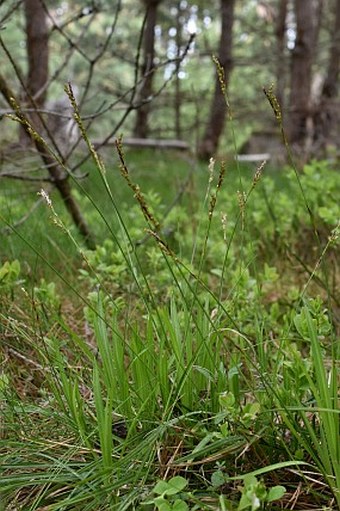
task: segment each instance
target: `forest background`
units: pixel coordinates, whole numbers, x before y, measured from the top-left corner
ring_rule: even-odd
[[[1,79],[2,113],[10,112],[13,107],[13,98],[22,115],[28,115],[73,174],[90,155],[73,157],[82,139],[72,119],[72,107],[64,89],[66,82],[73,86],[80,114],[84,118],[88,136],[101,148],[120,135],[147,138],[176,139],[182,147],[190,147],[194,155],[207,160],[220,150],[222,154],[259,153],[278,161],[284,161],[284,151],[279,126],[273,117],[262,89],[275,83],[275,94],[282,113],[287,142],[302,163],[313,157],[336,156],[338,149],[339,104],[338,99],[340,9],[338,1],[291,2],[287,0],[267,2],[217,2],[207,6],[203,3],[149,1],[141,2],[94,3],[87,6],[64,2],[56,6],[33,0],[23,3],[2,2],[2,40],[3,64]],[[60,171],[45,157],[48,173],[63,196],[71,195]],[[66,201],[67,207],[83,235],[87,236],[85,224],[74,201]],[[15,128],[2,117],[3,145],[16,139]],[[1,177],[19,179],[15,164],[12,171],[8,165]],[[224,76],[228,98],[223,97],[216,62]],[[22,127],[20,134],[20,145],[28,146],[30,138]],[[234,130],[224,129],[227,115],[232,121]],[[29,177],[30,168],[18,171],[22,178]]]
[[[340,206],[339,137],[340,0],[225,0],[206,2],[147,0],[56,2],[48,0],[1,0],[0,5],[0,238],[0,509],[46,510],[155,509],[160,511],[270,509],[340,509],[339,346],[340,276],[338,255]]]

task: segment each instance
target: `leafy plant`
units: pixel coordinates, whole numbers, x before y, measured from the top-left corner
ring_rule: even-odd
[[[12,261],[6,261],[0,268],[0,291],[8,292],[9,291],[13,292],[14,288],[20,283],[19,278],[21,267],[20,263],[17,259]]]
[[[258,509],[265,509],[266,505],[282,498],[286,491],[285,487],[280,485],[272,487],[268,490],[263,482],[252,475],[244,476],[243,482],[243,486],[241,489],[242,495],[237,509],[240,511],[246,509],[250,509],[251,511],[255,511]]]
[[[185,501],[187,497],[184,491],[188,484],[188,481],[184,478],[180,476],[174,476],[168,481],[158,481],[152,491],[156,496],[153,498],[142,503],[143,506],[154,505],[158,511],[185,511],[189,510],[188,504]]]

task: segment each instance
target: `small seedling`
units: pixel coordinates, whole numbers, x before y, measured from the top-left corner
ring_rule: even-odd
[[[241,489],[242,495],[239,503],[238,510],[239,511],[246,509],[251,509],[251,511],[255,511],[259,509],[265,509],[266,504],[282,498],[286,491],[285,487],[278,485],[268,490],[263,481],[258,481],[256,477],[252,475],[249,475],[244,478],[244,485]]]

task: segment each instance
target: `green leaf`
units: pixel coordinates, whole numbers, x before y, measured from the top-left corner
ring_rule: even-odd
[[[188,509],[189,509],[187,504],[185,501],[178,499],[177,499],[172,506],[172,511],[188,511]]]
[[[214,471],[211,477],[211,483],[213,487],[217,488],[221,486],[225,483],[226,479],[225,476],[221,470]]]
[[[238,511],[242,511],[242,510],[247,508],[251,506],[251,501],[248,496],[249,495],[243,494],[241,497],[238,507]]]
[[[14,283],[17,278],[19,277],[20,271],[20,264],[18,260],[15,260],[11,262],[7,261],[0,267],[0,283],[3,281],[5,284]]]
[[[159,497],[154,500],[155,507],[156,506],[158,510],[159,511],[171,511],[172,509],[172,507],[169,502],[167,502],[163,497]]]
[[[246,474],[244,477],[244,486],[247,488],[251,486],[255,486],[258,482],[255,476],[251,473],[250,474]]]
[[[304,461],[296,460],[291,460],[293,461],[289,461],[277,463],[256,470],[245,475],[241,475],[233,477],[228,477],[227,479],[228,481],[239,480],[244,480],[250,475],[255,476],[262,475],[269,472],[287,467],[305,465],[311,467],[312,467],[312,465]]]
[[[267,502],[270,502],[281,499],[286,492],[286,488],[283,486],[277,485],[269,490],[267,498]]]
[[[165,481],[159,481],[156,485],[153,490],[153,492],[159,495],[165,494],[166,492],[169,488],[168,483]]]
[[[187,486],[188,482],[186,479],[180,476],[175,476],[167,483],[169,484],[170,488],[167,492],[168,495],[172,495],[177,493],[181,491]]]
[[[223,393],[219,396],[219,402],[223,410],[228,410],[232,409],[235,405],[235,397],[233,393],[228,391]],[[232,373],[231,369],[227,375],[231,376],[237,373]]]
[[[180,492],[181,491],[186,487],[188,483],[186,479],[180,476],[176,476],[172,478],[167,482],[165,481],[159,481],[156,485],[153,490],[153,492],[159,495],[174,495]]]

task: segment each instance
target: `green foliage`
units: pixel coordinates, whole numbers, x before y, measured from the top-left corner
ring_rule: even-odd
[[[34,287],[34,298],[39,305],[43,308],[49,310],[56,311],[60,310],[61,304],[61,297],[58,295],[55,282],[48,282],[47,283],[45,279],[41,279],[39,285]]]
[[[67,509],[156,509],[160,510],[211,509],[263,509],[284,498],[285,489],[277,481],[285,483],[285,468],[311,469],[327,484],[328,492],[313,495],[320,506],[329,504],[332,494],[338,499],[338,435],[337,364],[340,356],[332,308],[337,292],[331,283],[338,278],[338,266],[331,266],[332,279],[323,268],[333,256],[333,245],[324,240],[337,222],[326,222],[316,204],[324,207],[325,187],[320,196],[312,181],[321,169],[314,163],[302,178],[309,201],[318,231],[317,237],[291,175],[258,178],[242,173],[243,193],[238,195],[234,169],[226,175],[225,190],[218,188],[219,179],[209,173],[205,196],[201,189],[194,205],[191,198],[175,206],[163,221],[165,207],[160,193],[153,193],[153,182],[144,194],[150,213],[161,222],[160,228],[145,232],[145,220],[139,204],[120,207],[113,222],[103,225],[103,241],[91,252],[79,248],[83,262],[73,269],[71,288],[83,302],[70,312],[62,294],[52,280],[42,279],[22,296],[32,296],[34,319],[23,303],[14,321],[1,316],[1,327],[9,341],[22,350],[22,374],[30,374],[34,366],[34,379],[27,378],[24,397],[8,391],[16,378],[18,364],[6,365],[1,388],[4,439],[0,441],[4,470],[2,493],[6,504],[27,499],[32,511],[42,506]],[[10,296],[20,281],[20,265],[7,262],[2,267],[4,293]],[[336,190],[336,177],[322,167],[331,189]],[[310,488],[307,481],[303,482],[306,499]],[[301,254],[292,265],[292,252]],[[279,475],[271,476],[273,470],[280,470]]]
[[[188,481],[184,478],[180,476],[176,476],[167,481],[159,481],[153,489],[153,493],[157,495],[156,497],[143,503],[145,506],[154,504],[154,505],[158,511],[187,511],[189,508],[185,501],[186,497],[183,491],[188,484]]]
[[[19,279],[20,272],[21,268],[20,263],[17,259],[11,262],[7,261],[0,267],[0,290],[7,291],[12,289],[20,283],[18,279]]]
[[[305,437],[305,447],[308,452],[313,454],[313,458],[324,475],[325,479],[334,481],[335,497],[339,498],[338,490],[340,483],[339,443],[338,441],[340,432],[339,425],[339,415],[340,411],[338,395],[338,376],[336,366],[339,359],[339,344],[334,340],[330,347],[332,356],[330,360],[329,367],[325,367],[325,361],[324,351],[320,343],[320,337],[324,340],[325,320],[324,311],[320,311],[316,318],[314,303],[306,303],[298,317],[303,326],[299,332],[303,339],[310,343],[311,372],[305,372],[308,381],[311,394],[312,412],[318,420],[313,421],[303,408],[297,410],[308,433]]]
[[[285,487],[281,486],[277,486],[273,487],[268,490],[262,481],[258,481],[256,477],[251,475],[247,475],[243,480],[244,484],[243,488],[241,489],[242,495],[238,507],[239,511],[246,509],[250,509],[251,511],[255,511],[258,509],[264,509],[266,504],[282,498],[286,491]]]
[[[301,182],[303,187],[306,191],[308,199],[313,206],[313,210],[316,217],[320,217],[320,219],[324,221],[326,225],[335,226],[339,223],[340,217],[340,205],[337,199],[338,187],[338,171],[327,161],[317,161],[313,160],[304,167]]]
[[[296,314],[294,318],[294,324],[299,334],[304,340],[308,342],[310,341],[309,336],[310,335],[309,324],[310,319],[311,319],[318,335],[318,339],[319,343],[332,333],[332,327],[327,310],[324,305],[320,297],[317,298],[308,300],[308,313],[306,309],[302,309],[301,312]]]
[[[239,399],[236,401],[234,393],[229,391],[221,394],[219,397],[219,401],[221,408],[221,412],[216,416],[216,420],[219,425],[222,436],[227,436],[231,431],[235,432],[243,427],[246,430],[251,430],[260,412],[260,403],[247,403],[241,406],[239,404]],[[229,378],[233,370],[231,369],[228,374]]]
[[[255,230],[263,238],[272,239],[276,236],[278,242],[283,242],[288,235],[291,243],[297,244],[303,235],[303,231],[309,220],[309,214],[303,199],[299,193],[299,186],[294,177],[294,172],[286,169],[281,181],[276,186],[274,180],[263,178],[263,185],[256,197],[256,208],[251,208],[250,215]],[[337,192],[339,185],[339,174],[328,162],[312,162],[304,167],[301,182],[306,195],[317,227],[322,234],[325,229],[329,232],[338,224],[340,212],[337,199]]]

